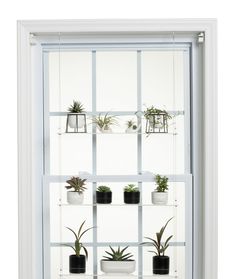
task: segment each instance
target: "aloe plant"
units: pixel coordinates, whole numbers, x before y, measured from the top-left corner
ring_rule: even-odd
[[[129,246],[124,247],[121,251],[120,245],[117,249],[118,250],[113,249],[110,245],[111,252],[105,251],[109,256],[103,256],[104,259],[110,261],[126,261],[131,260],[130,258],[134,256],[130,253],[128,253],[124,254],[125,251]]]
[[[77,101],[73,101],[73,103],[68,109],[69,112],[74,113],[80,113],[84,112],[84,109],[82,104],[80,103],[82,102]]]
[[[168,178],[165,176],[161,176],[157,174],[155,177],[155,182],[157,186],[155,190],[158,192],[164,192],[168,190]]]
[[[72,178],[66,181],[69,185],[66,185],[65,188],[68,189],[74,189],[74,191],[79,193],[80,194],[84,192],[87,188],[84,186],[85,184],[86,179],[82,179],[78,177],[70,177]]]
[[[110,187],[102,185],[103,186],[99,186],[97,189],[98,192],[107,193],[107,192],[111,192],[111,191]]]
[[[118,125],[117,124],[116,116],[114,116],[108,115],[108,111],[103,117],[102,114],[100,114],[96,117],[93,118],[93,123],[94,123],[101,129],[108,129],[110,126],[114,125]]]
[[[73,249],[77,257],[78,255],[78,258],[81,254],[81,250],[83,249],[85,253],[87,259],[88,257],[88,252],[84,245],[81,243],[81,239],[84,234],[88,231],[96,227],[91,227],[82,231],[82,229],[85,223],[85,221],[83,221],[77,233],[75,231],[68,227],[65,227],[73,233],[75,237],[75,241],[74,246],[66,244],[64,244],[64,245],[69,247]]]
[[[148,237],[144,237],[149,240],[151,241],[147,242],[144,242],[140,244],[142,245],[146,245],[146,244],[154,246],[154,248],[157,250],[155,251],[147,251],[155,254],[158,256],[164,256],[165,254],[166,249],[169,247],[169,242],[173,236],[172,234],[170,237],[169,236],[165,242],[162,242],[162,237],[165,230],[168,224],[173,218],[173,217],[169,219],[165,225],[161,228],[160,232],[157,232],[156,235],[156,240],[152,238]]]
[[[128,184],[128,185],[124,187],[124,192],[139,192],[139,188],[135,186],[137,185],[134,184]]]

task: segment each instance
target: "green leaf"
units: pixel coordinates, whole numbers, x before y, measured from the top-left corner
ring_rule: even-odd
[[[77,235],[76,234],[71,228],[67,227],[66,228],[68,229],[73,233],[77,241],[78,240],[79,242]]]
[[[96,227],[91,227],[82,232],[78,239],[79,241],[83,235],[88,231]]]
[[[88,258],[88,252],[86,248],[82,245],[81,247],[82,247],[85,253],[86,257],[87,260]]]

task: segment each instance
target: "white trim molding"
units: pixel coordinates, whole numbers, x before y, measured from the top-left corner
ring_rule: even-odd
[[[203,51],[202,96],[202,118],[203,122],[202,141],[202,170],[203,174],[202,185],[202,243],[202,252],[200,256],[202,260],[202,267],[193,266],[194,274],[193,279],[217,279],[217,273],[217,23],[215,19],[138,19],[132,20],[126,19],[114,20],[41,20],[18,21],[18,165],[19,175],[18,179],[19,187],[19,279],[50,279],[43,278],[42,243],[42,235],[37,229],[37,223],[38,211],[42,208],[40,202],[34,198],[42,194],[35,185],[42,183],[43,177],[38,175],[35,169],[43,168],[43,159],[41,154],[43,149],[43,143],[35,128],[42,130],[42,119],[37,118],[35,111],[44,109],[35,105],[42,96],[37,97],[42,90],[42,86],[34,80],[33,74],[35,70],[32,66],[35,58],[32,50],[31,45],[35,45],[31,35],[51,36],[61,34],[65,35],[78,34],[83,36],[114,35],[146,35],[163,34],[175,32],[182,33],[204,33]],[[35,163],[35,157],[40,158],[39,162]],[[42,81],[41,73],[37,73]],[[37,47],[40,52],[40,43]],[[37,60],[39,64],[44,62]]]

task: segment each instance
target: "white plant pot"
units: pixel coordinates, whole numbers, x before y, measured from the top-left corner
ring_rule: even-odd
[[[112,129],[109,127],[102,127],[104,128],[99,128],[99,131],[102,133],[112,133]]]
[[[168,201],[168,193],[166,192],[161,192],[153,191],[152,194],[152,203],[158,205],[166,205]]]
[[[84,127],[85,124],[84,115],[82,115],[76,114],[78,115],[69,115],[68,124],[70,128],[80,128]],[[76,127],[76,116],[78,117],[78,124]]]
[[[164,127],[164,124],[163,124],[161,116],[157,117],[159,116],[155,116],[155,126],[154,123],[154,118],[153,116],[149,116],[149,124],[151,128],[156,128],[160,129]]]
[[[135,260],[129,261],[115,261],[101,260],[101,271],[105,273],[112,274],[129,274],[134,272],[135,270],[136,263]]]
[[[83,193],[79,193],[74,191],[68,191],[67,194],[67,202],[70,204],[82,204],[84,199],[84,195]]]

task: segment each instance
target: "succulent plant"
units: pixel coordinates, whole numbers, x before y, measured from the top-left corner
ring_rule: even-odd
[[[73,103],[68,109],[69,112],[74,113],[80,113],[84,112],[84,109],[82,104],[80,103],[82,102],[77,101],[73,101]]]
[[[84,220],[80,227],[77,234],[76,233],[75,231],[68,227],[65,227],[73,233],[75,237],[75,241],[74,246],[66,244],[64,244],[64,245],[69,247],[73,249],[76,254],[76,256],[80,256],[81,254],[81,250],[83,249],[85,253],[87,259],[88,257],[88,252],[84,245],[80,241],[83,235],[88,231],[96,227],[91,227],[82,231],[82,229],[85,223],[85,221]]]
[[[82,179],[78,177],[71,177],[71,179],[66,181],[69,185],[66,185],[65,188],[67,189],[71,189],[73,188],[75,192],[82,193],[87,189],[84,185],[85,185],[85,183],[86,179]]]
[[[173,235],[172,235],[169,237],[167,239],[163,244],[162,241],[162,237],[165,230],[168,224],[173,218],[173,217],[169,219],[165,225],[161,228],[160,232],[157,232],[156,235],[156,240],[148,237],[144,237],[149,240],[151,241],[147,242],[144,242],[140,244],[142,245],[149,244],[153,246],[157,250],[155,251],[147,251],[153,253],[154,253],[158,256],[164,256],[165,254],[166,249],[169,247],[169,242]]]
[[[111,192],[111,191],[110,187],[102,185],[98,187],[97,190],[99,192],[104,192],[102,193],[110,192]]]
[[[173,117],[165,110],[158,109],[153,106],[150,107],[145,109],[147,110],[144,111],[144,115],[146,119],[149,119],[152,114],[159,114],[164,113],[168,119],[170,119]]]
[[[164,191],[168,190],[168,178],[165,176],[156,175],[155,178],[155,180],[157,187],[155,190],[158,192],[166,192]]]
[[[124,187],[124,192],[139,192],[139,188],[134,184],[128,184],[128,185]]]
[[[107,129],[111,126],[113,125],[117,125],[117,123],[116,116],[112,116],[110,115],[109,117],[108,112],[103,116],[101,115],[103,114],[99,114],[98,116],[93,118],[93,123],[94,123],[101,129]]]
[[[126,261],[131,260],[130,258],[134,256],[130,253],[128,253],[124,254],[125,250],[130,246],[127,246],[121,250],[120,247],[120,246],[115,250],[110,246],[109,246],[111,250],[111,252],[105,251],[109,256],[103,256],[104,259],[110,261]]]

